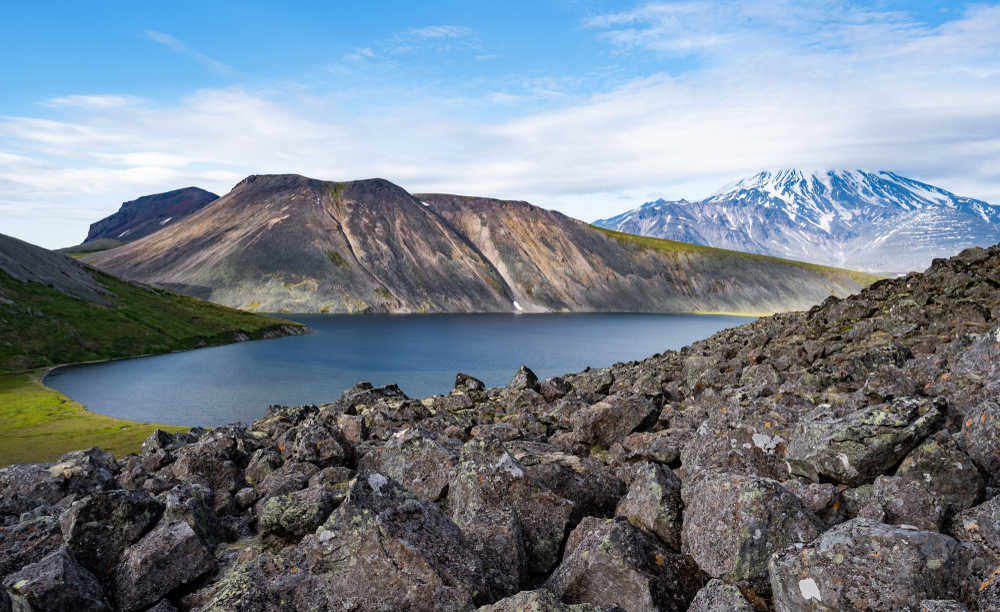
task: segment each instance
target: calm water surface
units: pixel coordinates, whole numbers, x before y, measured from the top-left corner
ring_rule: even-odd
[[[638,360],[669,349],[678,349],[723,329],[747,323],[754,318],[725,316],[624,314],[448,315],[279,315],[307,324],[314,334],[201,349],[188,352],[61,368],[46,377],[45,383],[87,406],[93,412],[132,420],[179,425],[219,426],[236,421],[250,422],[262,416],[269,404],[296,405],[323,403],[339,399],[343,390],[364,380],[378,386],[395,382],[409,397],[420,398],[451,391],[458,371],[477,377],[491,387],[506,385],[522,363],[532,369],[541,379],[624,361]]]

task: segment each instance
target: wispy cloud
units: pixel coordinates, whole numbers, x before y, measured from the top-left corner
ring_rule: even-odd
[[[238,73],[237,70],[208,56],[189,48],[180,41],[172,36],[154,31],[146,31],[145,34],[148,38],[165,45],[178,54],[184,55],[195,60],[203,65],[213,72],[224,75],[233,75]]]
[[[2,208],[20,202],[45,216],[83,194],[104,195],[110,203],[192,183],[222,193],[248,173],[293,172],[336,180],[381,176],[414,191],[441,191],[524,199],[585,219],[611,216],[652,193],[697,199],[733,177],[763,167],[858,168],[895,171],[1000,205],[1000,38],[1000,6],[977,6],[937,27],[926,26],[900,14],[853,9],[830,0],[783,2],[649,4],[587,22],[609,51],[630,54],[653,65],[663,56],[689,55],[697,58],[698,68],[674,74],[665,68],[588,95],[572,77],[523,78],[517,96],[486,83],[478,97],[444,88],[375,88],[347,104],[344,95],[324,106],[301,104],[288,89],[280,94],[234,88],[205,90],[170,104],[108,96],[52,99],[55,117],[0,117],[0,225],[7,222]],[[549,110],[539,111],[529,96],[571,91],[571,97],[554,96]],[[367,48],[380,57],[385,48]],[[351,96],[363,89],[352,82]]]
[[[441,25],[439,26],[429,26],[417,29],[412,29],[407,31],[404,36],[417,39],[458,39],[472,36],[474,32],[472,29],[461,26],[451,25]]]

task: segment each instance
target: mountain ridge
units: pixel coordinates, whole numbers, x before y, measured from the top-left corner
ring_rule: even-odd
[[[841,270],[822,277],[787,262],[760,262],[738,253],[708,256],[686,247],[675,247],[670,255],[647,245],[622,242],[581,221],[522,202],[439,194],[411,194],[384,179],[340,182],[322,181],[297,175],[253,175],[240,182],[228,194],[175,225],[124,246],[84,258],[103,269],[238,308],[274,312],[514,312],[518,311],[615,312],[773,311],[807,307],[831,295],[847,295],[876,278],[859,281]]]
[[[611,218],[595,220],[594,225],[618,231],[789,258],[881,274],[897,274],[926,268],[934,258],[949,256],[966,248],[991,245],[1000,241],[1000,208],[978,200],[967,198],[890,172],[838,171],[805,173],[798,170],[762,172],[735,181],[698,202],[656,200]]]

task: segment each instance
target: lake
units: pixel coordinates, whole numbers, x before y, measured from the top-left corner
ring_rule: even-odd
[[[45,384],[84,404],[94,413],[145,422],[212,427],[239,421],[250,422],[262,416],[270,404],[294,405],[316,404],[338,400],[343,390],[363,380],[378,386],[395,383],[413,399],[450,392],[458,372],[474,376],[490,387],[506,385],[522,363],[532,369],[541,379],[643,358],[670,349],[675,350],[723,329],[749,323],[753,317],[649,314],[494,314],[397,315],[277,315],[303,323],[314,329],[314,334],[213,347],[179,353],[60,368],[45,378]]]

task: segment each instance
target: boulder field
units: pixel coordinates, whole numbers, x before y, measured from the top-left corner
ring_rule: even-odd
[[[1000,603],[1000,246],[966,251],[919,274],[879,282],[847,299],[832,298],[808,311],[776,315],[720,333],[676,352],[543,380],[523,366],[506,387],[487,389],[475,378],[460,373],[450,394],[415,400],[394,386],[357,385],[330,404],[271,408],[256,422],[174,435],[157,430],[138,453],[117,459],[97,448],[69,453],[56,464],[13,465],[0,472],[0,612],[21,611],[473,611],[779,611],[879,610],[996,612]]]

